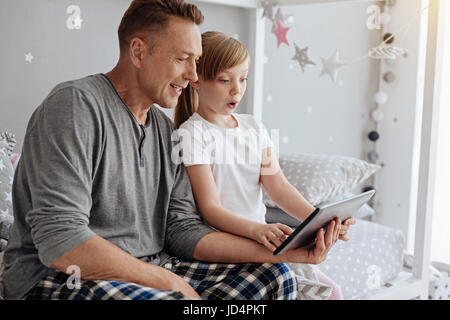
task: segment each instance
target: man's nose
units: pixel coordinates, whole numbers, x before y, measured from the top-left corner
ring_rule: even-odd
[[[195,60],[187,65],[185,72],[185,78],[190,81],[194,82],[198,81],[198,76],[196,70],[196,65]]]

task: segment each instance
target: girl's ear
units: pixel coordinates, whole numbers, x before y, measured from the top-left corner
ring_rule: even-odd
[[[195,82],[191,81],[189,82],[190,86],[197,90],[200,88],[200,80],[198,80]]]

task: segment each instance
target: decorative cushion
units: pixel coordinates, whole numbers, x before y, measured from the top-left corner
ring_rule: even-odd
[[[0,135],[0,144],[2,141],[5,145],[6,143],[7,155],[9,157],[11,157],[13,151],[16,144],[16,142],[15,135],[11,133],[5,132],[1,132]]]
[[[4,252],[0,252],[0,300],[4,300],[4,296],[3,279],[3,270],[4,272],[3,256]],[[5,241],[5,240],[0,239],[0,242]]]
[[[10,228],[13,222],[12,209],[12,187],[14,171],[11,159],[13,149],[16,143],[14,135],[6,133],[0,133],[0,300],[4,300],[3,276],[4,266],[3,261],[4,249],[6,248],[8,241]]]
[[[303,196],[311,205],[316,206],[319,204],[353,190],[382,167],[356,158],[338,155],[320,154],[288,153],[281,153],[279,158],[280,166],[287,179]],[[277,206],[264,191],[264,201],[267,207],[277,207]]]
[[[267,207],[267,210],[265,218],[267,223],[282,223],[292,227],[297,227],[300,223],[300,221],[296,219],[281,209],[277,207],[278,208]],[[375,210],[367,204],[365,204],[352,216],[355,218],[362,219],[375,214]],[[344,196],[340,196],[326,202],[322,203],[317,206],[325,205],[326,203],[330,203],[342,200],[353,195],[352,193],[345,193]]]
[[[11,160],[11,162],[13,166],[14,171],[16,170],[19,160],[21,156],[21,154],[19,153],[13,153],[10,158]]]
[[[372,207],[367,204],[365,204],[355,213],[354,218],[359,218],[359,219],[368,217],[374,215],[375,211]],[[346,199],[351,197],[355,195],[354,193],[349,192],[345,192],[345,193],[334,198],[321,203],[317,206],[322,206],[331,203]]]
[[[9,236],[9,230],[13,222],[12,209],[12,186],[14,171],[10,160],[8,156],[7,149],[4,142],[0,142],[0,239],[4,239],[7,240]],[[2,249],[0,247],[0,252]]]

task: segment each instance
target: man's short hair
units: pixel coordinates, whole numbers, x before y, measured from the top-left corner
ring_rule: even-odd
[[[192,22],[198,25],[202,23],[204,18],[199,8],[193,4],[187,3],[183,0],[133,0],[130,6],[125,13],[118,28],[119,43],[121,52],[125,52],[132,38],[136,36],[144,38],[150,46],[152,44],[148,42],[150,36],[155,33],[165,29],[167,26],[170,16],[174,16],[182,18]]]

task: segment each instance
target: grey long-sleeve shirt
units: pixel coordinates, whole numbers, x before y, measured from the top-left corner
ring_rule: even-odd
[[[5,268],[4,279],[6,299],[20,299],[45,275],[54,260],[97,234],[138,258],[165,252],[182,258],[191,259],[197,242],[205,235],[214,230],[203,223],[196,208],[189,180],[183,165],[173,160],[177,155],[177,140],[172,141],[173,123],[165,114],[154,106],[150,108],[145,126],[140,125],[123,102],[107,77],[101,73],[81,79],[63,83],[55,87],[33,114],[28,124],[21,157],[13,184],[13,205],[15,221],[10,234],[10,241],[4,256]]]

